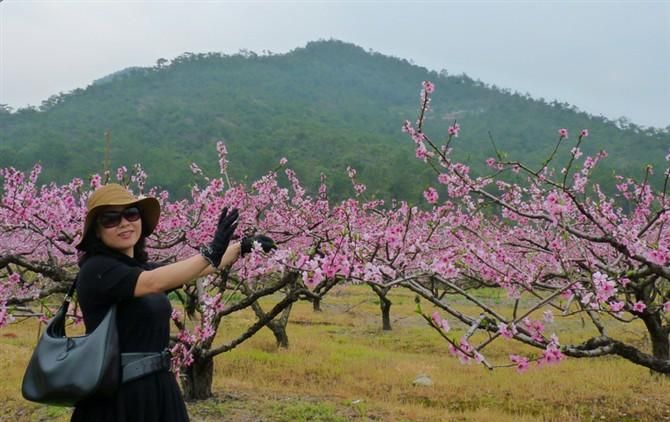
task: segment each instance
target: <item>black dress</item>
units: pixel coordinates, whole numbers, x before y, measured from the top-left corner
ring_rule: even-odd
[[[102,320],[111,305],[117,302],[117,322],[121,352],[160,352],[168,347],[169,341],[171,306],[166,294],[153,294],[140,297],[133,296],[139,274],[144,270],[155,268],[155,265],[141,263],[125,255],[110,251],[108,253],[93,255],[81,265],[77,286],[77,293],[87,332],[93,331]],[[91,399],[82,401],[76,405],[71,421],[92,422],[102,421],[117,422],[181,422],[190,420],[178,385],[172,372],[165,370],[150,374],[130,382],[122,384],[116,396],[108,399]]]

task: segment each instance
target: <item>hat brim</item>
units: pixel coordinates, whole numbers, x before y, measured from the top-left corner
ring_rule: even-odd
[[[80,242],[75,246],[79,250],[83,250],[83,245],[93,223],[96,219],[101,210],[110,206],[119,206],[132,205],[136,204],[140,209],[141,213],[142,227],[142,233],[144,237],[151,235],[155,229],[159,221],[160,215],[160,204],[156,198],[149,197],[138,200],[126,201],[110,201],[95,207],[88,211],[85,221],[83,233]]]

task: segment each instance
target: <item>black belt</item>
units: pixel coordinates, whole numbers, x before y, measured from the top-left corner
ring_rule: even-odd
[[[171,365],[171,359],[169,349],[158,353],[121,353],[122,379],[123,383],[131,381],[152,373],[169,369]]]

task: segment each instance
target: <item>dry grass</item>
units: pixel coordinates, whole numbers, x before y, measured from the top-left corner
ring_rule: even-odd
[[[270,330],[264,330],[236,349],[217,358],[213,389],[217,397],[203,402],[188,404],[193,421],[247,420],[264,421],[374,421],[657,421],[670,420],[670,382],[663,377],[652,377],[647,370],[617,358],[569,359],[560,365],[533,369],[518,375],[513,369],[503,368],[490,372],[478,365],[462,365],[449,355],[446,343],[416,314],[413,294],[400,290],[392,292],[394,331],[383,333],[375,295],[364,286],[333,291],[322,305],[323,312],[315,313],[307,302],[294,305],[288,330],[291,344],[289,350],[277,350]],[[0,385],[3,411],[0,420],[15,421],[66,421],[70,410],[36,405],[23,401],[20,395],[20,380],[36,336],[36,321],[26,321],[0,330],[0,370],[5,378]],[[486,350],[487,357],[494,362],[506,361],[509,354],[531,351],[522,345],[505,341],[497,341]],[[250,312],[228,318],[222,325],[220,338],[230,338],[255,319]],[[592,332],[577,319],[557,321],[564,340],[584,338]],[[638,325],[621,329],[612,324],[611,333],[617,337],[644,344],[644,330]],[[435,383],[429,387],[413,386],[412,381],[420,374],[428,374]],[[492,292],[483,291],[486,300],[504,302]]]

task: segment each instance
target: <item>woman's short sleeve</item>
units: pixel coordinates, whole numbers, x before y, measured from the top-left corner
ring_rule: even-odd
[[[128,300],[134,297],[135,288],[139,275],[143,270],[142,268],[129,265],[112,257],[104,256],[93,256],[80,269],[77,292],[81,300],[91,301],[88,303],[114,303]]]

